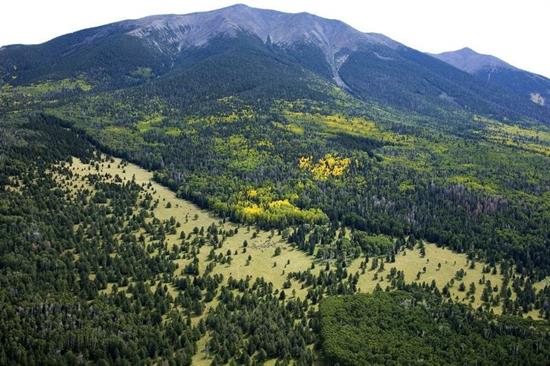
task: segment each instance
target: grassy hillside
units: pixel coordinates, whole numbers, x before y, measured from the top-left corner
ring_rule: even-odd
[[[140,185],[150,187],[148,191],[154,201],[158,200],[159,204],[153,210],[154,216],[160,220],[170,221],[173,217],[182,231],[166,235],[165,241],[169,250],[180,241],[181,232],[192,233],[194,228],[205,230],[213,224],[223,231],[238,229],[237,233],[224,239],[222,247],[200,251],[197,256],[199,260],[199,272],[206,267],[213,256],[225,257],[228,252],[232,253],[231,262],[215,266],[210,273],[220,273],[226,278],[246,279],[247,276],[262,277],[267,281],[272,283],[275,289],[284,290],[304,299],[307,297],[307,288],[296,281],[287,282],[288,274],[298,272],[312,268],[309,272],[316,275],[323,269],[325,262],[296,248],[281,237],[280,230],[266,231],[253,226],[226,222],[191,203],[176,196],[174,192],[154,181],[152,173],[116,158],[111,158],[97,164],[97,169],[76,159],[68,167],[73,174],[73,185],[83,186],[89,175],[98,173],[106,177],[118,176],[124,182],[134,181]],[[394,269],[403,272],[405,283],[422,282],[430,284],[433,280],[440,289],[448,286],[451,299],[460,302],[471,303],[474,308],[484,305],[497,313],[501,313],[503,304],[489,301],[482,301],[482,295],[487,282],[500,290],[504,281],[497,268],[494,272],[487,263],[470,261],[466,255],[456,253],[429,243],[422,243],[423,249],[419,249],[420,243],[413,249],[406,248],[395,257],[395,262],[390,262],[383,256],[376,259],[379,263],[386,262],[382,271],[379,266],[373,268],[372,259],[363,273],[364,259],[360,258],[351,262],[347,270],[351,274],[358,273],[357,291],[362,292],[372,292],[377,285],[383,288],[395,286],[394,278],[391,274]],[[177,273],[184,274],[184,268],[190,261],[176,260],[178,267]],[[391,243],[395,238],[380,238],[373,235],[372,240],[387,240]],[[531,311],[529,315],[539,319],[540,314],[536,311]],[[469,286],[472,282],[476,285],[475,291],[469,293]],[[461,282],[467,285],[465,290],[459,290]],[[510,291],[514,291],[513,286],[508,284]],[[242,244],[247,241],[246,251]],[[253,260],[248,260],[249,254]]]
[[[312,357],[306,346],[313,342],[311,330],[295,322],[304,317],[307,306],[289,294],[287,299],[280,295],[285,269],[295,270],[311,262],[305,255],[289,247],[274,234],[223,223],[188,203],[175,198],[174,194],[150,181],[151,174],[120,161],[102,158],[88,143],[69,131],[38,121],[27,123],[14,121],[11,127],[4,126],[2,193],[0,259],[2,266],[0,271],[2,312],[0,362],[5,364],[49,363],[54,364],[73,364],[77,358],[93,363],[131,363],[168,361],[179,364],[189,364],[197,351],[195,342],[204,337],[210,338],[208,358],[226,360],[238,357],[250,357],[259,361],[270,358],[293,358],[307,364]],[[255,318],[258,307],[269,309],[270,319],[255,319],[266,326],[272,324],[269,335],[276,335],[276,339],[266,338],[262,329],[253,332],[240,321],[219,323],[215,320],[236,303],[240,302],[238,316]],[[217,340],[228,339],[226,332],[239,335],[246,343],[223,352]],[[282,305],[297,306],[293,311]],[[80,160],[71,160],[71,154],[78,156]],[[276,247],[282,252],[275,257]],[[267,282],[262,275],[275,283]]]

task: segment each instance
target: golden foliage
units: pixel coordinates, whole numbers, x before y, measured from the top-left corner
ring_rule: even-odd
[[[313,208],[309,209],[302,209],[294,205],[291,201],[299,197],[295,194],[279,199],[275,198],[271,189],[262,187],[251,188],[243,192],[242,199],[238,205],[238,215],[240,219],[247,222],[295,223],[301,222],[314,223],[323,223],[328,220],[327,216],[321,210]]]
[[[294,206],[290,203],[288,199],[283,199],[285,200],[279,200],[273,201],[268,204],[269,208],[283,208],[285,207],[289,208],[293,208]]]
[[[336,155],[330,154],[327,154],[316,163],[314,164],[311,157],[300,157],[298,164],[300,169],[310,171],[316,180],[325,180],[331,177],[336,177],[341,176],[348,171],[351,160],[348,158],[341,158]]]
[[[248,206],[243,208],[243,213],[246,218],[253,218],[259,216],[263,213],[264,210],[260,207],[254,204],[255,205]]]

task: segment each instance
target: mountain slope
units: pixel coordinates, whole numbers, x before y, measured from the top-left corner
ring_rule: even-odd
[[[102,27],[90,29],[59,37],[43,44],[31,46],[17,45],[6,46],[0,49],[0,79],[15,85],[22,85],[48,79],[61,79],[85,73],[91,77],[103,80],[105,76],[109,76],[109,80],[119,82],[133,70],[144,65],[152,67],[155,72],[159,73],[166,68],[168,60],[163,54],[145,44],[142,40],[124,34],[119,25],[111,25]]]
[[[544,106],[548,106],[550,99],[550,79],[543,76],[528,72],[517,68],[493,56],[489,55],[480,54],[469,48],[463,48],[463,49],[431,55],[466,72],[475,76],[488,84],[498,85],[506,88],[518,94],[525,99],[530,99],[533,103]]]
[[[527,103],[511,92],[497,86],[485,84],[473,77],[447,64],[408,47],[402,46],[395,50],[379,47],[357,51],[351,54],[341,69],[341,76],[351,89],[365,100],[374,99],[381,103],[399,107],[405,110],[411,110],[426,114],[439,116],[441,110],[450,111],[462,110],[483,114],[516,119],[523,115],[550,121],[548,113]]]

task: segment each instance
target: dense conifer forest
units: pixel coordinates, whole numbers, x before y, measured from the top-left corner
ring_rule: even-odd
[[[465,306],[443,302],[441,298],[431,292],[413,286],[403,290],[388,292],[377,291],[369,295],[359,295],[328,298],[322,302],[320,307],[323,347],[329,364],[348,365],[402,365],[416,363],[431,365],[451,364],[474,365],[496,365],[545,364],[548,360],[549,340],[547,327],[531,327],[529,321],[505,317],[494,318],[483,312],[473,312]]]

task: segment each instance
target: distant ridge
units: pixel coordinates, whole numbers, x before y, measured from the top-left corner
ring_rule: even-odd
[[[550,79],[515,67],[496,57],[478,53],[467,47],[462,49],[438,54],[432,54],[432,56],[473,75],[486,82],[504,87],[518,94],[523,98],[531,100],[534,103],[543,106],[547,106],[550,99]]]

